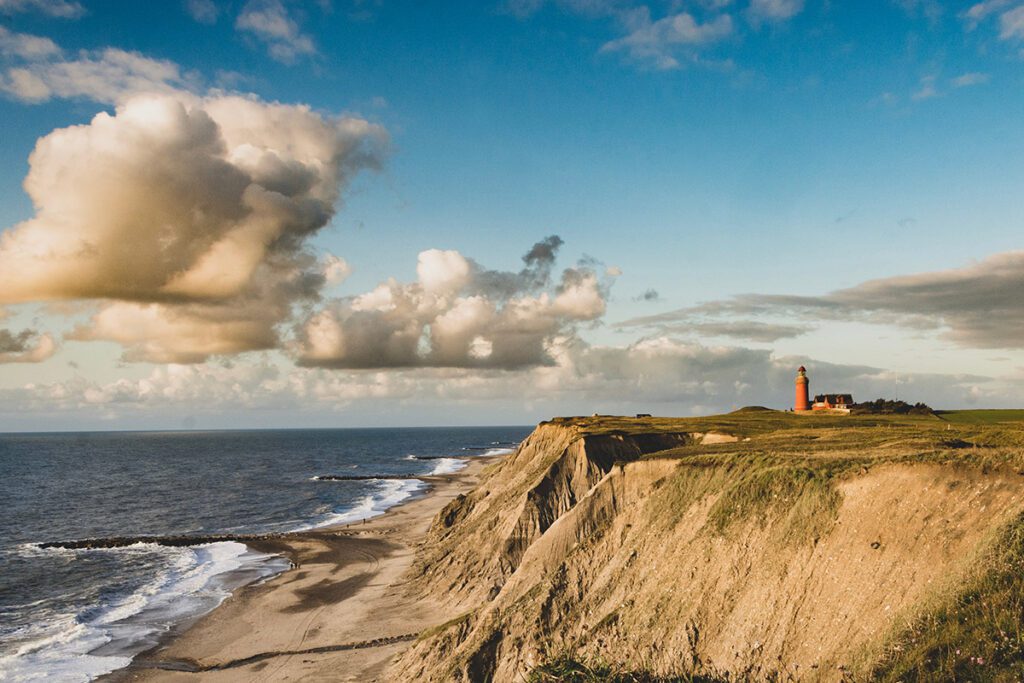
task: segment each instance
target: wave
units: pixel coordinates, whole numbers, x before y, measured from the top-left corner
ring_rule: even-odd
[[[467,451],[476,451],[472,454],[467,453],[459,456],[461,458],[486,457],[500,455],[506,455],[515,452],[517,445],[511,446],[489,447],[465,447],[460,450]],[[409,454],[404,457],[404,460],[416,461],[441,460],[450,460],[453,456],[443,455],[421,455]]]
[[[419,478],[414,476],[404,476],[366,475],[335,475],[328,474],[324,475],[316,475],[310,478],[310,481],[372,481],[395,480],[411,480]]]
[[[289,564],[283,558],[254,551],[239,542],[218,542],[191,547],[168,547],[145,542],[116,549],[36,550],[31,552],[87,553],[116,553],[128,562],[145,560],[159,565],[159,571],[138,589],[77,611],[53,614],[16,634],[17,644],[14,652],[0,656],[0,677],[3,681],[62,683],[83,682],[127,666],[135,655],[155,645],[160,637],[175,626],[205,614],[220,604],[236,588],[257,579],[265,579],[286,569]]]
[[[435,460],[435,467],[428,473],[431,475],[443,475],[456,473],[466,467],[468,463],[465,459],[446,457]]]
[[[497,447],[489,449],[482,453],[480,457],[485,457],[501,455],[506,455],[511,454],[515,452],[515,447]]]
[[[376,491],[359,499],[355,503],[340,510],[329,513],[311,524],[300,527],[294,531],[303,531],[361,521],[382,515],[391,508],[424,491],[430,485],[417,479],[400,479],[382,478],[376,481]]]

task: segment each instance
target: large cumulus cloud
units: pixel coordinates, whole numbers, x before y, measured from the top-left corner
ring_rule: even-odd
[[[577,326],[602,317],[610,279],[586,265],[564,269],[556,279],[552,272],[561,239],[554,235],[534,245],[523,258],[524,266],[518,273],[488,270],[456,251],[430,250],[419,253],[416,282],[401,283],[391,278],[368,293],[331,302],[307,320],[298,334],[297,352],[302,365],[337,368],[466,367],[512,369],[553,363],[550,348],[558,337],[571,335]]]
[[[125,344],[130,358],[163,361],[199,361],[210,355],[274,347],[278,344],[278,325],[290,317],[296,304],[314,301],[324,280],[323,267],[309,251],[305,241],[328,223],[337,207],[341,190],[361,169],[377,167],[387,141],[384,130],[361,119],[324,116],[304,106],[269,103],[252,97],[217,95],[202,97],[177,93],[141,95],[128,99],[113,114],[99,113],[89,124],[57,130],[39,141],[32,155],[25,187],[35,206],[35,216],[0,235],[0,303],[95,298],[106,302],[92,321],[73,332],[77,339],[107,339]]]

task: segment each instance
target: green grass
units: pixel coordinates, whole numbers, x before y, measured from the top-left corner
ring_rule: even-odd
[[[940,430],[945,424],[933,415],[922,416],[902,415],[799,415],[783,411],[759,410],[755,411],[739,411],[723,415],[700,417],[666,417],[636,418],[621,416],[574,417],[553,418],[549,423],[574,427],[581,435],[674,433],[683,432],[721,432],[744,438],[776,432],[795,430],[814,431],[833,429],[902,428],[910,427]]]
[[[631,418],[608,416],[560,419],[553,421],[574,427],[581,435],[718,432],[739,436],[737,443],[693,444],[651,454],[647,458],[680,460],[679,470],[659,484],[664,489],[651,499],[653,520],[668,526],[677,524],[696,503],[716,497],[708,512],[706,533],[729,535],[736,526],[758,519],[778,530],[781,544],[803,543],[824,534],[834,522],[841,500],[837,485],[844,479],[885,464],[914,463],[1024,473],[1024,410],[946,411],[937,416],[872,415],[796,415],[779,411],[753,410],[701,418]],[[994,533],[989,543],[973,562],[971,577],[947,594],[936,593],[914,624],[890,635],[884,655],[870,672],[870,679],[906,683],[926,681],[1024,681],[1024,514]],[[658,677],[637,666],[618,667],[565,655],[545,663],[530,674],[529,683],[629,683],[710,682],[726,679],[698,676],[699,667],[684,668],[682,674]]]
[[[666,432],[719,432],[740,436],[741,441],[707,445],[696,443],[650,454],[646,458],[681,460],[686,464],[663,484],[667,489],[651,502],[659,507],[651,517],[670,527],[675,525],[694,504],[711,496],[719,496],[709,513],[709,530],[726,535],[734,524],[754,518],[772,522],[781,535],[777,540],[787,544],[807,541],[825,533],[835,517],[840,501],[836,486],[841,479],[883,464],[910,463],[963,466],[986,471],[1005,469],[1024,473],[1024,425],[1017,423],[951,423],[932,416],[894,415],[798,415],[776,411],[756,410],[699,418],[629,418],[609,416],[555,420],[575,427],[582,435]]]
[[[937,415],[942,419],[952,423],[965,424],[995,424],[1007,422],[1024,422],[1024,409],[979,409],[977,410],[967,410],[937,411]]]
[[[1001,460],[1006,464],[1018,463],[1024,468],[1024,457],[1014,457],[1012,453],[994,454],[991,449],[1014,449],[1024,455],[1024,411],[952,411],[943,414],[943,419],[933,415],[804,415],[766,410],[762,411],[742,411],[723,415],[693,418],[635,418],[612,416],[557,418],[550,422],[571,427],[582,437],[601,435],[637,435],[657,433],[722,433],[737,436],[739,442],[707,445],[696,443],[650,454],[646,457],[681,459],[717,455],[730,458],[769,457],[809,459],[856,458],[878,462],[911,459],[969,463],[980,459]]]
[[[887,654],[873,672],[872,680],[909,683],[928,681],[971,681],[975,683],[1024,680],[1024,515],[1021,515],[998,534],[991,550],[979,564],[975,577],[956,595],[938,606],[896,637]]]
[[[787,465],[754,467],[745,473],[717,499],[709,514],[709,521],[719,534],[725,534],[733,524],[754,519],[768,520],[774,517],[781,517],[783,523],[776,525],[780,542],[798,544],[819,537],[827,531],[837,515],[841,498],[832,482],[832,473],[826,468]]]
[[[883,464],[916,463],[1024,473],[1024,411],[988,410],[945,413],[941,417],[895,416],[806,417],[756,411],[707,418],[657,421],[662,430],[717,431],[745,435],[736,443],[679,447],[647,456],[683,461],[677,473],[661,484],[665,488],[652,504],[661,506],[652,517],[669,526],[677,523],[695,503],[717,495],[708,515],[708,532],[728,535],[734,526],[752,520],[772,521],[784,544],[805,542],[827,532],[840,506],[837,482]],[[911,627],[892,635],[883,658],[871,673],[870,680],[910,683],[928,681],[1024,681],[1024,514],[994,534],[988,549],[979,555],[971,578],[945,596],[939,595]],[[584,666],[583,671],[566,678],[537,678],[532,680],[600,681],[697,680],[685,678],[614,678],[625,674],[613,670],[604,678]],[[585,424],[589,434],[604,429],[630,429],[621,419],[602,418]]]
[[[693,506],[703,500],[716,499],[709,510],[704,532],[728,537],[734,528],[754,520],[761,525],[772,525],[772,541],[782,546],[796,546],[814,541],[827,533],[837,516],[842,501],[836,485],[841,478],[864,469],[871,459],[854,457],[811,458],[752,452],[742,455],[720,453],[687,457],[671,477],[662,483],[663,491],[650,499],[651,517],[667,529],[679,523]]]

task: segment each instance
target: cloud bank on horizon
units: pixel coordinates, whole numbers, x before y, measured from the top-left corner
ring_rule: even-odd
[[[69,51],[48,37],[0,28],[0,92],[25,105],[68,100],[102,107],[87,123],[58,128],[38,138],[24,183],[34,215],[0,232],[0,306],[21,311],[41,305],[32,323],[0,326],[0,364],[55,363],[66,345],[93,342],[117,345],[123,364],[153,364],[147,374],[106,381],[71,378],[0,389],[7,413],[96,411],[129,415],[206,403],[252,410],[284,409],[298,402],[327,413],[358,405],[425,405],[436,401],[499,406],[522,400],[528,386],[534,405],[617,405],[608,396],[712,410],[743,403],[769,403],[801,362],[857,393],[886,395],[896,376],[891,370],[862,364],[839,364],[760,347],[794,339],[837,320],[912,330],[965,349],[1024,350],[1024,251],[1004,252],[960,267],[872,280],[831,292],[795,294],[756,292],[619,321],[606,320],[619,270],[586,256],[570,266],[559,265],[563,239],[554,234],[532,245],[518,270],[491,270],[473,255],[441,246],[419,251],[413,280],[392,276],[361,293],[346,284],[357,263],[316,247],[316,238],[330,225],[357,177],[383,168],[392,152],[387,128],[368,119],[211,87],[206,77],[170,61],[115,47]],[[506,6],[522,22],[547,9],[610,24],[618,34],[595,49],[639,67],[670,71],[689,64],[731,65],[715,48],[783,25],[809,9],[804,0],[709,1],[658,13],[651,6],[611,0],[519,0]],[[279,0],[248,0],[229,18],[226,7],[206,0],[189,0],[181,6],[197,24],[229,23],[256,50],[287,67],[317,60],[319,49],[300,5]],[[1010,401],[1020,388],[1017,376],[916,373],[901,381],[948,402]],[[986,0],[961,13],[965,31],[992,30],[1000,41],[1024,40],[1024,1]],[[32,13],[69,22],[89,12],[88,4],[61,0],[0,0],[0,15]],[[972,71],[944,80],[924,75],[917,100],[989,82],[989,74]],[[607,324],[634,337],[623,344],[596,343],[587,334]],[[654,306],[664,299],[650,287],[632,300]],[[928,12],[923,3],[904,2],[907,12]]]
[[[979,262],[948,270],[891,277],[864,282],[854,287],[816,296],[807,296],[752,293],[659,314],[635,318],[619,323],[619,327],[670,330],[691,326],[697,329],[730,325],[745,332],[731,335],[754,339],[759,336],[768,341],[800,334],[808,328],[740,321],[734,318],[780,317],[811,322],[832,321],[855,321],[939,332],[942,337],[964,348],[983,349],[1024,349],[1024,298],[1024,250],[991,255]],[[707,322],[708,318],[733,318],[730,322]]]

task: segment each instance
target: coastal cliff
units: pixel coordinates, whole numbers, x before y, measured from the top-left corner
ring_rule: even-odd
[[[767,411],[691,420],[600,418],[561,419],[541,424],[513,454],[484,474],[476,489],[453,500],[438,514],[418,552],[410,587],[458,617],[428,630],[390,667],[393,680],[519,681],[560,661],[603,662],[606,668],[662,676],[701,675],[711,678],[829,680],[900,677],[919,679],[967,667],[977,681],[1011,668],[1020,629],[1002,645],[988,641],[1021,620],[1019,581],[1020,515],[1024,509],[1023,440],[1019,429],[952,426],[933,418],[803,418]],[[969,599],[990,594],[987,617]]]

